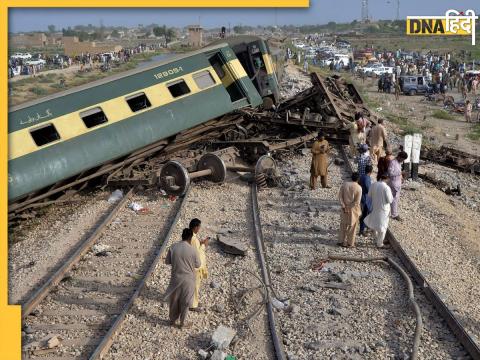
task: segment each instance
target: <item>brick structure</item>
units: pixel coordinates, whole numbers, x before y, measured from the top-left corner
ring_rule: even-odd
[[[31,33],[27,34],[20,34],[14,35],[9,38],[9,48],[22,48],[39,47],[43,47],[47,45],[48,41],[47,36],[43,33]]]
[[[79,41],[78,37],[74,36],[63,36],[62,40],[64,47],[64,51],[65,55],[72,56],[80,55],[83,53],[89,53],[94,54],[108,52],[117,52],[122,50],[122,46],[113,44],[102,43],[92,42],[87,41],[83,42]]]
[[[188,45],[194,47],[201,47],[203,44],[203,28],[199,25],[189,25],[188,28]]]

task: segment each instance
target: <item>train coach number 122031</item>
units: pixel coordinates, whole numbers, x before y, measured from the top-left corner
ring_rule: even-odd
[[[157,80],[160,79],[168,77],[169,75],[173,75],[179,73],[183,71],[183,68],[180,66],[155,74],[154,75],[154,76]]]

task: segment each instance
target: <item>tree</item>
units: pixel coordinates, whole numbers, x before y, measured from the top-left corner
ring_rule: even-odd
[[[55,25],[51,24],[52,25],[48,25],[48,29],[50,33],[54,33],[56,28]]]
[[[234,33],[238,34],[242,34],[246,31],[245,30],[242,26],[234,26],[233,29]]]
[[[114,29],[111,34],[111,37],[115,38],[119,38],[120,36],[120,35],[117,29]]]
[[[154,27],[152,31],[153,31],[153,33],[156,37],[165,36],[165,32],[164,27],[161,27],[158,26]]]

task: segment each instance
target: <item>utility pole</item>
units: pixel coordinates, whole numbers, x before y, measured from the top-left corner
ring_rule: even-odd
[[[400,0],[397,0],[396,16],[396,20],[400,20]]]
[[[369,18],[368,13],[368,0],[361,0],[361,18],[362,22],[366,22]]]

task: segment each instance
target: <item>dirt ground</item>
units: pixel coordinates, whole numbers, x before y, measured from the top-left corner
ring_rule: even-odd
[[[402,95],[398,101],[395,100],[394,93],[390,94],[377,92],[377,79],[368,78],[363,83],[360,79],[355,81],[362,93],[369,107],[380,116],[391,122],[397,122],[403,127],[415,129],[423,133],[426,141],[438,146],[444,145],[458,149],[476,155],[480,155],[480,141],[470,139],[467,135],[471,133],[476,124],[468,124],[462,114],[450,113],[446,112],[446,116],[450,119],[443,119],[433,116],[443,110],[443,102],[436,103],[429,101],[425,101],[423,95],[412,96]],[[453,91],[446,93],[455,97],[455,101],[461,100],[461,96],[455,88]],[[468,94],[468,99],[473,102],[476,97],[472,94]],[[474,112],[473,117],[477,117],[477,112]]]

